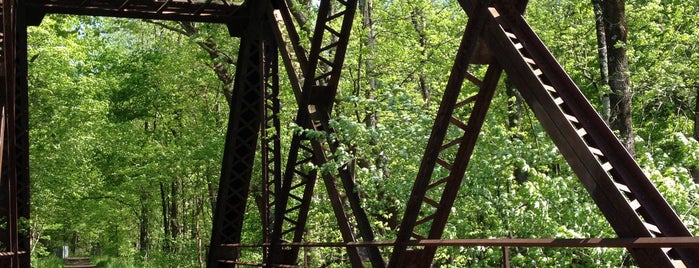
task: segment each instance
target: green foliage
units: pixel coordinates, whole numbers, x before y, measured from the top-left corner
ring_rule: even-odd
[[[63,267],[64,263],[62,259],[58,257],[52,256],[48,256],[50,257],[35,258],[33,262],[36,268],[37,267],[58,268]]]
[[[218,170],[212,167],[219,163],[224,131],[222,122],[227,117],[220,107],[226,105],[221,93],[221,86],[208,65],[207,54],[189,53],[194,44],[174,34],[160,30],[160,39],[138,42],[138,32],[161,28],[150,24],[108,19],[80,19],[64,16],[48,16],[40,28],[30,28],[30,55],[37,55],[31,65],[30,83],[32,154],[33,223],[38,237],[36,254],[43,255],[62,245],[69,245],[81,254],[104,254],[133,257],[143,251],[146,263],[161,260],[197,265],[195,261],[175,260],[160,251],[187,250],[186,256],[196,256],[197,248],[204,247],[191,238],[207,239],[210,224],[211,209],[205,189],[216,180]],[[160,210],[163,199],[177,217],[168,225],[177,226],[177,234],[164,234]],[[138,235],[142,226],[148,233],[146,240]],[[167,185],[161,196],[160,185]],[[171,246],[170,250],[161,246],[166,243]],[[102,26],[108,30],[97,32]]]
[[[212,39],[226,55],[235,55],[238,40],[230,38],[220,25],[196,25],[198,33],[187,38],[150,22],[51,15],[44,19],[42,26],[29,28],[32,189],[32,234],[38,234],[34,254],[37,267],[52,267],[54,259],[47,257],[57,246],[70,245],[82,254],[105,255],[94,260],[101,267],[198,267],[207,245],[227,119],[224,86],[211,67],[226,62],[220,58],[215,61],[196,43]],[[284,153],[295,131],[316,139],[338,141],[340,146],[327,165],[306,167],[330,173],[347,164],[353,164],[357,188],[379,241],[394,239],[426,145],[451,65],[467,19],[458,4],[446,1],[374,1],[375,46],[367,46],[367,27],[355,27],[331,123],[335,134],[300,129],[291,123],[297,108],[291,89],[281,92]],[[508,125],[508,101],[512,99],[499,87],[442,238],[547,237],[572,238],[615,236],[611,228],[532,114],[526,108],[514,129]],[[698,8],[689,1],[628,1],[630,33],[627,49],[630,53],[638,161],[693,234],[699,231],[699,189],[689,170],[699,166],[699,143],[693,137],[699,55],[696,51]],[[589,2],[546,0],[530,2],[526,17],[595,107],[607,89],[600,85],[592,8]],[[622,266],[627,255],[622,249],[557,249],[511,248],[511,260],[514,266]],[[328,242],[342,240],[321,180],[315,190],[305,240]],[[500,248],[474,247],[451,247],[438,250],[437,267],[492,267],[501,264]],[[309,267],[346,267],[347,257],[342,249],[310,248],[302,252]],[[243,233],[243,243],[261,242],[258,207],[250,198]],[[262,259],[260,250],[244,250],[244,261],[255,262]],[[251,188],[254,195],[261,190],[258,160]],[[518,182],[514,170],[526,173],[526,180]],[[424,19],[424,30],[414,25],[417,17]],[[462,95],[474,94],[477,89],[464,87]],[[373,59],[374,70],[367,70],[366,59]],[[376,115],[377,123],[366,122],[367,115]],[[140,233],[142,226],[149,235],[144,240]],[[371,89],[368,78],[373,78],[377,86]],[[176,23],[164,22],[166,27],[180,27]],[[431,89],[429,96],[423,96],[423,88]],[[281,78],[284,90],[290,86]],[[362,25],[359,15],[355,26]]]

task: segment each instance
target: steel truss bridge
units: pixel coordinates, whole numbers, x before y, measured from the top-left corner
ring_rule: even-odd
[[[335,130],[329,125],[358,0],[320,0],[310,47],[303,47],[286,0],[263,0],[236,2],[229,0],[2,0],[2,46],[0,143],[2,175],[0,179],[0,218],[7,220],[0,228],[0,267],[30,267],[29,236],[18,228],[20,219],[30,219],[27,57],[27,26],[39,24],[46,13],[55,13],[219,23],[227,24],[232,36],[241,38],[218,194],[206,267],[233,267],[243,265],[271,267],[298,267],[300,249],[307,246],[330,246],[344,248],[352,267],[431,267],[438,246],[462,245],[517,246],[569,246],[625,247],[641,267],[699,267],[699,240],[693,236],[523,18],[527,0],[458,0],[468,20],[412,191],[395,241],[375,241],[371,225],[355,191],[353,177],[345,167],[324,175],[303,167],[308,163],[319,165],[329,162],[338,145],[335,141],[312,139],[300,133],[294,135],[287,153],[281,151],[279,108],[279,70],[287,71],[298,108],[295,123],[305,128],[330,133]],[[508,75],[619,237],[607,239],[498,239],[440,240],[502,72]],[[256,153],[261,153],[263,182],[267,212],[263,217],[262,245],[263,264],[245,264],[240,261],[240,245],[246,203]],[[314,190],[319,179],[326,190],[343,240],[338,243],[307,243],[303,237]],[[484,43],[489,55],[478,67],[487,69],[483,77],[472,73],[478,42]],[[447,129],[457,129],[461,134],[456,138],[447,138]],[[390,254],[381,255],[378,246],[391,247]],[[447,171],[448,177],[436,177],[436,170]],[[478,92],[464,98],[462,92]]]

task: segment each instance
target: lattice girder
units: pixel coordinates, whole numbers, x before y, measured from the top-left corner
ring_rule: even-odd
[[[358,1],[345,1],[329,0],[319,2],[318,16],[309,54],[307,58],[298,43],[287,44],[288,40],[298,40],[298,35],[288,13],[287,7],[283,2],[275,13],[275,21],[279,25],[275,32],[278,40],[286,45],[280,45],[281,54],[290,77],[299,108],[296,121],[299,126],[329,136],[333,131],[328,124],[339,81],[353,19]],[[366,214],[359,204],[359,197],[354,191],[355,187],[348,169],[340,168],[336,174],[324,173],[322,177],[343,237],[344,242],[356,242],[353,227],[350,223],[350,219],[354,219],[361,235],[365,241],[373,241],[373,233]],[[325,140],[311,139],[300,133],[296,133],[293,139],[283,189],[290,189],[294,182],[293,173],[298,173],[302,179],[298,186],[313,187],[304,181],[314,181],[308,172],[297,172],[304,169],[297,160],[299,151],[305,152],[317,167],[330,161],[329,157],[338,148],[333,141]],[[285,219],[292,225],[291,230],[296,230],[293,242],[300,242],[309,204],[311,191],[303,190],[303,197],[294,197],[294,193],[286,192],[282,193],[280,204],[275,211],[287,214],[286,200],[294,202],[300,201],[300,204],[291,206],[292,210],[299,211],[296,221],[281,214],[277,216],[279,222]],[[297,257],[298,247],[282,252],[280,247],[274,245],[283,239],[281,235],[288,233],[283,226],[278,227],[274,240],[271,253],[293,265]],[[346,248],[353,266],[358,267],[363,266],[357,248]],[[373,265],[377,267],[383,266],[383,261],[377,248],[371,248],[369,254]],[[348,212],[341,196],[342,190],[353,213]],[[332,21],[339,21],[340,29],[333,28]]]
[[[251,11],[246,9],[244,4],[234,1],[214,0],[216,1],[198,0],[122,0],[117,1],[107,0],[24,0],[23,4],[27,6],[33,18],[40,18],[49,13],[84,15],[118,17],[186,21],[191,21],[225,23],[230,23],[248,18]]]
[[[229,120],[224,151],[222,168],[214,217],[211,244],[208,259],[208,267],[231,266],[224,261],[238,259],[238,252],[228,250],[222,245],[240,243],[249,191],[249,186],[252,175],[261,123],[263,119],[264,92],[267,84],[265,68],[273,66],[266,64],[265,51],[270,49],[277,50],[273,40],[266,39],[269,25],[260,16],[248,23],[250,23],[243,36],[240,44],[235,83],[231,100]],[[251,9],[260,14],[264,13],[263,4],[251,5]]]

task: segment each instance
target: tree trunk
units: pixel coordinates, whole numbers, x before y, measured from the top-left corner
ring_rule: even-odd
[[[520,126],[522,118],[522,99],[521,95],[511,82],[509,77],[505,80],[506,92],[508,99],[508,126],[510,130],[516,131]],[[528,180],[529,174],[528,172],[524,172],[520,166],[516,166],[514,170],[513,175],[518,184],[522,184]],[[522,139],[516,132],[509,138],[512,140]]]
[[[32,228],[30,229],[31,247],[31,251],[34,252],[42,236],[43,233],[45,224],[42,219],[41,221],[37,213],[32,213],[34,218],[31,222]]]
[[[295,19],[300,30],[305,33],[309,36],[312,36],[313,30],[308,22],[308,18],[307,13],[311,12],[313,1],[302,0],[302,1],[288,1],[289,8],[292,15]],[[301,2],[297,4],[296,2]]]
[[[373,0],[364,0],[360,1],[363,17],[363,26],[367,31],[365,42],[365,46],[367,47],[368,54],[364,62],[365,68],[365,73],[368,83],[368,87],[364,94],[366,99],[373,99],[374,95],[377,90],[374,64],[375,52],[375,32],[372,15],[373,4]],[[378,120],[378,116],[376,112],[370,110],[365,113],[365,123],[367,127],[371,128],[375,127]]]
[[[699,84],[695,85],[694,85],[696,92],[695,100],[694,115],[694,119],[693,138],[698,141],[699,141]],[[699,168],[695,165],[694,165],[690,167],[690,172],[693,178],[695,183],[699,184]]]
[[[610,102],[609,79],[609,74],[607,46],[603,15],[602,12],[601,0],[592,0],[595,18],[597,42],[598,57],[601,79],[601,86],[597,88],[600,91],[602,104],[602,117],[609,126],[610,114]]]
[[[368,30],[365,42],[368,51],[368,55],[364,63],[365,67],[365,73],[369,86],[364,94],[366,99],[374,100],[378,90],[376,80],[376,75],[374,63],[375,55],[376,33],[373,18],[373,0],[365,0],[360,1],[363,17],[363,27]],[[373,163],[377,169],[381,170],[384,179],[388,178],[390,174],[383,151],[378,146],[378,140],[372,139],[370,143],[372,155],[374,158]],[[372,110],[365,113],[365,124],[368,129],[375,130],[379,121],[379,116],[377,112]]]
[[[217,184],[213,183],[214,182],[209,182],[208,184],[207,182],[209,203],[211,211],[215,211],[217,199]]]
[[[170,206],[169,210],[170,216],[168,217],[170,228],[170,232],[172,240],[174,241],[178,238],[182,231],[180,223],[179,214],[180,209],[179,208],[179,192],[180,188],[178,179],[174,179],[171,183],[171,190],[169,200]],[[173,247],[173,253],[177,253],[180,249],[177,247]]]
[[[196,208],[196,212],[194,217],[195,223],[195,235],[197,242],[197,254],[199,267],[202,268],[204,267],[204,260],[203,239],[201,230],[200,217],[202,213],[204,200],[203,196],[197,195],[195,202]]]
[[[163,249],[164,251],[168,251],[170,249],[168,239],[170,236],[170,229],[168,215],[169,217],[168,208],[167,195],[163,181],[162,183],[161,181],[159,185],[160,187],[161,201],[163,225],[163,229],[165,238],[166,238],[164,243],[163,245]]]
[[[149,216],[150,215],[148,205],[148,200],[150,199],[150,195],[147,193],[142,193],[140,202],[141,206],[139,215],[140,219],[139,224],[140,229],[139,236],[139,248],[141,255],[147,258],[150,247],[150,245]]]
[[[234,77],[228,70],[228,66],[235,66],[235,60],[217,47],[217,43],[210,37],[202,40],[196,40],[195,43],[201,48],[208,53],[212,61],[212,67],[217,77],[223,84],[223,92],[228,103],[230,104],[232,96]],[[148,22],[159,26],[163,28],[191,38],[201,34],[193,22],[179,22],[179,27],[164,23],[159,21],[147,20]]]
[[[428,58],[427,51],[428,40],[426,32],[426,20],[424,10],[416,7],[411,12],[411,18],[413,26],[419,37],[420,51],[420,56],[421,56],[418,68],[420,69],[418,76],[418,83],[420,90],[421,95],[423,99],[425,108],[428,108],[430,104],[431,90],[427,76],[424,70]]]
[[[374,63],[375,55],[376,33],[373,18],[373,0],[363,0],[359,2],[363,17],[363,22],[362,26],[367,30],[366,40],[364,42],[368,54],[363,62],[365,70],[364,75],[366,77],[368,86],[364,93],[365,99],[375,99],[378,91],[376,80],[376,75]],[[381,174],[384,179],[390,178],[390,170],[388,167],[386,159],[381,148],[377,146],[380,141],[373,139],[369,141],[371,148],[371,155],[374,159],[359,159],[359,166],[367,168],[372,166],[381,170]],[[385,210],[393,212],[391,217],[385,217],[385,213],[370,213],[371,215],[384,223],[392,229],[396,228],[398,224],[397,217],[399,209],[391,204],[391,202],[386,202],[388,207]],[[379,122],[379,115],[373,111],[367,111],[364,115],[364,122],[367,129],[374,130]],[[389,200],[388,194],[384,190],[380,190],[377,194],[377,199],[382,200]],[[362,84],[360,80],[357,87],[362,88]],[[358,88],[357,92],[361,92]]]
[[[608,0],[602,1],[602,12],[604,20],[609,69],[609,85],[612,92],[610,96],[610,125],[613,130],[619,131],[623,143],[631,155],[635,155],[634,136],[632,124],[632,114],[631,110],[632,98],[628,65],[628,59],[626,53],[626,49],[627,33],[628,29],[625,14],[625,0]]]

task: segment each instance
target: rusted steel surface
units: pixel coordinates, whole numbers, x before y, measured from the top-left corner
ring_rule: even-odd
[[[236,265],[259,265],[239,261],[239,248],[262,246],[265,266],[296,267],[300,247],[342,247],[346,250],[353,267],[364,267],[359,250],[367,250],[372,267],[386,266],[377,247],[394,247],[388,267],[400,267],[406,264],[429,267],[438,246],[551,247],[626,247],[642,267],[669,267],[678,259],[689,267],[699,266],[699,244],[653,185],[521,16],[528,1],[495,0],[491,1],[459,0],[469,19],[406,210],[396,241],[374,241],[371,225],[360,201],[351,172],[351,163],[340,163],[340,170],[321,174],[343,241],[335,243],[302,243],[318,171],[308,165],[320,166],[330,161],[339,144],[327,138],[335,131],[329,125],[358,0],[322,0],[318,2],[317,18],[309,52],[303,48],[286,0],[235,2],[220,0],[23,0],[4,0],[2,4],[2,86],[0,103],[3,107],[0,144],[2,175],[0,179],[0,216],[9,219],[0,234],[0,267],[29,267],[29,238],[17,231],[20,218],[29,218],[28,114],[26,40],[26,22],[29,17],[36,24],[46,13],[54,13],[226,23],[236,36],[242,36],[234,90],[207,267],[232,267]],[[440,240],[502,69],[508,74],[620,238],[612,239],[470,239]],[[261,141],[264,191],[263,244],[239,245],[258,137]],[[297,133],[293,136],[283,175],[280,150],[279,89],[277,52],[281,55],[299,108],[295,123],[318,137]],[[478,42],[495,52],[485,77],[480,79],[468,72]],[[462,87],[466,79],[479,93],[463,98],[467,90]],[[429,232],[423,235],[413,230],[419,225],[429,225]],[[434,179],[436,168],[450,175]],[[471,115],[466,119],[454,117],[459,110]],[[673,248],[667,253],[660,248]]]
[[[678,236],[691,236],[674,211],[661,196],[643,173],[638,165],[623,147],[558,63],[520,15],[511,10],[491,9],[489,40],[491,46],[499,48],[498,58],[537,117],[547,131],[619,236],[624,237]],[[667,254],[661,249],[629,249],[639,265],[646,267],[672,267],[676,257],[673,251]],[[695,249],[674,249],[685,264],[689,266],[699,265],[699,251]]]
[[[692,236],[673,209],[669,205],[639,166],[637,162],[629,154],[621,143],[577,87],[572,80],[558,64],[542,64],[541,68],[544,72],[560,79],[550,79],[552,85],[558,89],[558,94],[566,104],[561,108],[579,116],[583,120],[579,120],[580,126],[589,132],[582,137],[588,145],[599,149],[601,153],[598,157],[599,162],[608,161],[613,168],[607,173],[613,180],[616,186],[626,199],[632,202],[636,199],[640,206],[635,210],[646,223],[656,226],[660,232],[652,232],[657,236]],[[533,53],[532,57],[535,61],[557,63],[530,27],[520,27],[518,36],[527,36],[525,40],[535,40],[532,44],[539,53]],[[679,253],[694,260],[691,264],[699,266],[699,251]],[[517,16],[515,24],[527,25],[523,18]]]
[[[0,101],[1,105],[0,112],[0,167],[2,167],[3,162],[4,148],[5,140],[6,122],[6,118],[5,101]],[[3,80],[3,81],[0,81],[0,83],[4,84],[4,80],[4,76],[0,76],[0,80]],[[0,186],[2,183],[2,179],[0,175]],[[0,62],[2,61],[0,58]],[[3,91],[3,95],[4,97],[4,93]]]
[[[234,260],[238,258],[238,252],[225,251],[217,246],[223,243],[236,243],[240,241],[245,213],[245,208],[249,193],[249,186],[254,164],[260,125],[262,121],[263,94],[266,85],[265,76],[265,67],[272,67],[265,64],[265,49],[277,49],[264,38],[267,26],[262,19],[263,6],[258,4],[251,7],[261,15],[252,21],[241,41],[236,72],[236,79],[233,91],[221,173],[213,224],[211,243],[208,259],[208,267],[221,267],[217,260]]]
[[[338,146],[337,142],[329,139],[334,131],[329,125],[330,116],[338,89],[340,77],[349,41],[354,16],[356,12],[358,1],[354,0],[334,0],[332,1],[322,1],[319,10],[319,22],[317,23],[310,49],[308,71],[304,80],[304,92],[307,92],[308,109],[300,105],[304,111],[308,111],[312,126],[317,131],[325,132],[326,141],[312,141],[318,167],[329,162],[328,155],[336,153]],[[342,226],[346,224],[350,227],[343,236],[345,241],[355,241],[352,220],[359,230],[359,236],[366,241],[374,241],[374,236],[367,215],[360,204],[360,200],[351,172],[351,163],[342,163],[335,174],[328,173],[322,174],[328,192],[334,192],[335,198],[339,203],[335,202],[333,208],[336,215],[347,214],[341,195],[346,196],[352,215],[345,224],[338,218],[338,223]],[[383,267],[384,263],[379,251],[375,249],[367,249],[372,267]],[[354,268],[363,264],[359,260],[353,263]],[[332,24],[339,23],[339,28],[332,28]],[[340,181],[341,191],[338,186],[338,178]],[[351,256],[354,252],[348,250]]]
[[[281,191],[282,176],[281,153],[281,124],[279,116],[280,110],[280,102],[279,97],[280,89],[278,72],[279,70],[276,46],[263,47],[265,57],[264,78],[265,76],[264,103],[263,114],[264,124],[261,130],[261,137],[262,183],[264,214],[260,215],[263,224],[262,229],[263,241],[267,243],[271,242],[273,219],[271,213],[274,206],[276,193]],[[263,248],[263,261],[267,261],[269,256],[269,252],[268,248]]]
[[[301,44],[301,39],[290,10],[285,0],[279,0],[274,8],[270,8],[269,12],[271,13],[270,18],[273,18],[275,27],[273,27],[275,39],[279,45],[280,55],[283,61],[297,104],[302,104],[302,89],[305,77],[308,72],[308,59],[305,51]]]
[[[294,135],[292,139],[285,171],[281,179],[275,187],[274,205],[269,207],[268,214],[272,214],[269,219],[274,223],[271,231],[267,262],[278,265],[295,263],[299,252],[299,247],[283,248],[277,245],[283,241],[289,241],[298,242],[302,240],[312,197],[315,186],[317,171],[307,168],[314,158],[313,153],[309,140],[300,135]],[[305,75],[307,62],[305,52],[301,49],[298,34],[289,10],[285,1],[277,1],[278,6],[268,9],[268,15],[272,22],[274,36],[279,48],[279,52],[285,67],[297,103],[301,105],[303,79]]]
[[[16,67],[15,108],[14,122],[15,126],[13,144],[15,148],[15,171],[17,190],[17,208],[18,222],[27,222],[30,218],[30,183],[29,144],[29,115],[28,76],[28,63],[27,52],[28,48],[27,39],[27,27],[24,9],[18,7],[17,12],[15,25],[16,33]],[[18,227],[18,256],[19,267],[30,267],[30,254],[19,254],[19,252],[29,252],[31,248],[30,245],[30,233],[21,231],[23,228]],[[11,130],[8,126],[7,131]]]
[[[647,237],[642,238],[501,238],[479,239],[451,239],[447,240],[437,239],[410,240],[402,245],[414,247],[416,246],[429,247],[499,247],[503,249],[503,265],[505,268],[509,264],[508,247],[561,248],[666,248],[670,247],[675,248],[699,248],[699,237],[659,237],[655,238]],[[397,245],[398,241],[375,241],[371,242],[353,242],[349,243],[339,242],[319,242],[285,243],[281,245],[285,246],[290,246],[302,248],[367,247],[391,247]],[[233,244],[221,245],[221,247],[228,248],[254,248],[270,246],[264,242],[259,244]],[[261,264],[248,263],[253,266]]]
[[[463,136],[450,171],[437,210],[429,232],[428,239],[434,239],[441,238],[454,202],[456,198],[467,168],[491,102],[499,79],[502,72],[502,68],[496,64],[491,64],[486,72],[481,89],[476,99]],[[436,247],[425,248],[425,258],[433,259],[436,252]]]
[[[4,114],[3,119],[4,126],[2,153],[2,174],[0,178],[0,199],[2,203],[0,214],[6,221],[0,234],[0,239],[6,249],[2,251],[14,253],[2,262],[13,267],[29,267],[29,254],[19,254],[29,250],[29,239],[26,234],[18,232],[20,219],[29,219],[29,173],[28,114],[27,75],[27,60],[26,27],[23,10],[19,6],[17,1],[11,0],[5,0],[2,4],[2,59],[3,63],[2,74],[2,98]]]
[[[272,264],[286,264],[295,263],[297,259],[299,251],[299,247],[293,247],[286,249],[280,246],[281,241],[289,241],[298,242],[302,241],[308,214],[317,177],[317,170],[309,168],[309,164],[313,162],[313,152],[308,140],[300,135],[295,135],[292,139],[291,145],[284,174],[282,178],[282,186],[281,191],[276,194],[275,199],[274,229],[272,231],[270,254],[269,259]]]
[[[505,246],[502,246],[502,267],[505,268],[509,268],[510,266],[510,258],[509,247]]]
[[[548,238],[520,238],[466,239],[440,240],[432,240],[416,241],[417,244],[425,245],[446,246],[487,246],[500,247],[504,246],[511,247],[543,247],[578,248],[582,247],[587,248],[653,248],[666,247],[689,248],[699,248],[699,237],[659,237],[655,238],[647,237],[641,237],[639,238],[584,238],[580,239]]]
[[[328,124],[337,89],[351,30],[352,23],[358,1],[346,1],[329,0],[319,2],[318,16],[309,54],[307,60],[303,51],[298,45],[282,46],[282,56],[293,83],[303,84],[299,89],[295,89],[299,109],[296,120],[297,124],[305,128],[327,136],[333,132]],[[344,241],[356,241],[356,236],[350,220],[355,220],[363,239],[367,241],[373,240],[373,233],[366,214],[360,205],[360,201],[351,175],[346,167],[341,167],[336,174],[327,173],[321,174]],[[298,132],[294,137],[289,157],[289,165],[295,165],[298,152],[303,148],[316,166],[321,166],[331,160],[327,157],[337,149],[335,142],[309,138]],[[285,9],[286,5],[281,5],[277,22],[281,24],[276,34],[278,40],[287,40],[283,34],[285,28],[289,39],[293,42],[296,37],[295,28],[288,24],[291,20]],[[364,267],[357,249],[347,248],[348,254],[353,267]],[[383,267],[383,261],[377,249],[368,249],[373,267]],[[294,264],[299,250],[292,247],[283,258],[287,258],[285,264]],[[290,175],[285,177],[286,189],[290,189],[294,178]],[[347,198],[353,214],[349,214],[342,198],[343,194]],[[287,205],[280,201],[281,206],[275,210],[287,214]],[[272,254],[281,255],[281,247],[272,245]],[[299,231],[303,229],[297,222],[286,220]],[[303,203],[293,207],[301,209],[309,206]],[[300,168],[287,166],[287,170],[296,170]],[[280,220],[286,219],[285,215],[277,215]],[[275,237],[274,241],[282,241],[281,237]],[[335,22],[339,22],[339,28],[335,27]],[[306,225],[304,216],[302,224]],[[300,66],[295,66],[293,61]],[[284,200],[290,200],[287,196]],[[308,191],[304,191],[304,196]]]
[[[13,116],[14,110],[8,112],[7,109],[14,107],[13,95],[15,84],[14,72],[15,68],[14,59],[14,30],[12,17],[13,2],[7,2],[0,5],[2,12],[2,48],[0,55],[2,57],[3,67],[0,79],[2,79],[2,89],[0,92],[0,105],[2,105],[2,139],[0,142],[2,149],[0,153],[2,173],[6,175],[10,166],[7,160],[10,152],[11,142],[6,139],[9,134],[6,129],[6,123],[9,123],[8,116]],[[17,244],[16,235],[16,228],[11,224],[16,223],[16,204],[12,201],[16,199],[16,193],[10,187],[10,176],[4,176],[0,175],[0,219],[3,219],[0,229],[0,251],[3,251],[0,260],[0,267],[11,267],[16,260],[16,250],[13,246]]]
[[[629,154],[621,143],[570,78],[556,61],[536,35],[529,27],[521,27],[516,29],[518,36],[527,36],[525,40],[537,40],[524,46],[535,46],[534,49],[542,53],[532,53],[532,58],[537,62],[547,62],[552,64],[540,64],[541,69],[547,74],[559,79],[550,79],[551,84],[558,89],[558,95],[564,100],[565,106],[561,109],[568,110],[584,119],[578,121],[581,127],[589,131],[583,137],[588,145],[593,144],[601,151],[603,158],[614,167],[609,173],[616,183],[626,185],[631,193],[625,196],[632,201],[637,195],[641,206],[639,213],[649,222],[657,226],[664,236],[691,236],[691,234],[645,174],[634,159]],[[521,17],[517,17],[515,24],[527,25]],[[699,252],[696,252],[695,256],[699,256]]]
[[[24,0],[23,2],[30,11],[40,16],[43,14],[52,13],[101,16],[135,18],[207,22],[228,23],[237,19],[246,18],[250,15],[242,8],[242,4],[235,1],[213,0],[215,1],[199,0],[121,0],[117,1],[103,0]]]
[[[432,177],[437,164],[443,161],[439,159],[440,154],[445,148],[444,142],[449,126],[453,122],[452,118],[464,81],[467,77],[470,58],[474,53],[478,39],[483,29],[484,23],[483,15],[476,15],[470,17],[457,54],[432,130],[411,194],[406,207],[406,211],[401,222],[396,239],[397,243],[393,249],[389,262],[388,267],[401,267],[405,265],[406,259],[406,244],[411,238],[422,239],[429,235],[419,235],[414,233],[415,226],[432,220],[437,221],[437,230],[447,220],[450,207],[446,207],[447,212],[428,214],[423,220],[418,220],[423,204],[428,204],[438,210],[442,201],[453,203],[454,199],[449,192],[446,197],[439,196],[439,201],[431,199],[426,196],[430,185],[447,181],[451,179],[451,174],[446,178],[433,183]],[[490,99],[482,96],[491,96],[496,85],[490,83],[487,88],[480,82],[476,81],[482,101],[489,103]],[[477,116],[473,118],[476,125],[475,137],[467,137],[475,142],[483,119]],[[450,147],[462,142],[464,138],[455,142],[447,143],[446,147]],[[461,180],[456,178],[458,182],[452,192],[458,190]],[[441,231],[435,230],[431,235],[441,235]],[[421,258],[431,263],[433,258]],[[488,6],[482,5],[479,9],[484,10]],[[447,170],[450,164],[443,164]],[[499,70],[492,70],[495,71],[499,77]],[[475,133],[465,133],[465,135],[472,135]],[[471,155],[461,155],[467,158]],[[488,105],[482,106],[487,110]],[[473,78],[469,80],[477,80]]]
[[[17,252],[0,252],[0,261],[1,259],[0,264],[2,261],[6,261],[9,259],[15,258],[16,256],[20,256],[27,255],[27,251],[19,251]],[[2,267],[1,265],[0,267]]]
[[[666,225],[673,236],[691,236],[672,210],[646,178],[636,181],[631,178],[643,175],[637,165],[602,121],[564,71],[521,17],[526,1],[515,3],[495,0],[496,5],[490,5],[484,19],[486,25],[484,36],[490,47],[500,52],[496,54],[498,63],[504,67],[552,138],[619,235],[625,237],[664,235],[660,225]],[[448,218],[448,210],[444,215],[427,213],[423,219],[418,220],[421,204],[429,204],[438,211],[453,201],[452,194],[446,190],[439,200],[429,197],[425,194],[433,185],[455,181],[459,183],[470,156],[459,158],[458,162],[442,158],[439,152],[457,144],[462,144],[467,137],[441,145],[449,122],[462,128],[471,127],[473,123],[465,124],[451,116],[457,95],[447,90],[442,103],[409,201],[389,266],[398,267],[402,265],[402,255],[406,247],[401,245],[409,238],[437,238],[442,235],[439,226]],[[660,249],[631,249],[636,261],[647,267],[671,266],[673,259]],[[460,1],[470,16],[469,24],[481,15],[476,6],[480,1]],[[679,252],[685,264],[692,266],[696,264],[693,259],[699,256],[693,249],[673,249]],[[438,165],[450,171],[448,177],[431,183],[431,172]],[[571,100],[580,108],[572,109],[566,105],[567,99],[558,94],[559,87],[580,99]],[[417,224],[432,223],[429,236],[422,236],[412,231]],[[428,247],[412,252],[426,259],[433,259],[433,249]],[[594,132],[599,140],[610,147],[601,150],[590,133]],[[651,209],[645,209],[640,199],[645,197]],[[607,158],[619,158],[616,163]],[[477,34],[471,42],[476,44]],[[467,145],[468,150],[472,150],[473,145]],[[589,120],[597,124],[590,124]]]
[[[350,242],[351,243],[337,242],[313,242],[291,243],[283,243],[282,245],[288,246],[305,247],[386,247],[400,244],[408,246],[439,246],[452,247],[456,246],[473,247],[481,246],[492,247],[530,247],[553,248],[656,248],[665,247],[688,248],[699,248],[699,237],[640,237],[638,238],[499,238],[477,239],[434,239],[412,240],[404,243],[400,243],[396,241]],[[238,247],[260,247],[268,245],[263,243],[259,244],[229,244],[221,245],[221,247],[233,248]]]

